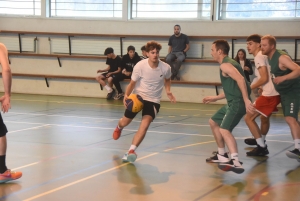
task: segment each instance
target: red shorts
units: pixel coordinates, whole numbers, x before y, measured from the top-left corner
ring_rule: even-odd
[[[260,96],[256,99],[254,107],[255,107],[257,112],[258,112],[264,116],[267,117],[271,115],[273,111],[277,109],[277,106],[280,102],[280,96],[278,95],[276,96]]]

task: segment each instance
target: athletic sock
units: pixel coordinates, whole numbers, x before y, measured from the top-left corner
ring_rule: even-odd
[[[112,88],[110,86],[106,85],[104,86],[105,88],[108,92],[109,93],[110,93],[112,92]]]
[[[134,150],[138,147],[137,146],[133,145],[131,145],[129,149],[130,152],[130,150]]]
[[[265,144],[262,138],[257,138],[259,139],[256,139],[257,144],[261,147],[265,147]]]
[[[224,155],[225,153],[225,148],[218,148],[218,152],[220,155]]]
[[[118,124],[117,128],[118,126],[118,129],[122,130],[124,128],[121,128]]]
[[[261,135],[263,142],[266,140],[266,135]]]
[[[295,139],[294,141],[295,145],[295,148],[300,150],[300,139]]]
[[[231,155],[231,159],[233,159],[237,161],[239,161],[238,157],[238,153],[232,153]]]
[[[0,172],[1,174],[5,172],[7,170],[6,163],[6,155],[1,155],[0,158]]]

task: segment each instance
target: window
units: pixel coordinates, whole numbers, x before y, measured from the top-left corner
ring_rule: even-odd
[[[211,0],[132,0],[131,7],[131,19],[144,18],[152,19],[155,18],[160,18],[167,19],[165,18],[176,19],[210,19],[211,7]]]
[[[268,18],[295,18],[300,17],[300,0],[219,0],[219,19],[235,19]]]
[[[0,0],[0,14],[11,15],[25,15],[40,16],[41,14],[41,0]]]
[[[122,0],[50,0],[50,12],[51,17],[85,17],[106,18],[121,18],[122,16]]]

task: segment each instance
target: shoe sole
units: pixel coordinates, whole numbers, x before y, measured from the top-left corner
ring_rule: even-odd
[[[225,164],[220,164],[218,165],[219,169],[220,169],[227,172],[230,171],[232,171],[238,174],[240,174],[244,172],[244,169],[242,168],[238,168],[231,166],[229,166]]]
[[[228,159],[227,161],[223,160],[225,161],[213,160],[206,160],[207,163],[225,163],[231,161]]]
[[[137,157],[137,155],[135,154],[129,154],[127,158],[127,161],[131,163],[135,162]]]
[[[261,157],[268,155],[269,153],[269,152],[262,154],[248,154],[248,151],[247,154],[246,152],[247,156],[263,156]]]
[[[295,154],[290,152],[286,152],[286,154],[289,158],[296,159],[299,163],[300,161],[300,160],[299,156]]]

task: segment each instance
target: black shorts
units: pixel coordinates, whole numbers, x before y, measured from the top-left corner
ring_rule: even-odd
[[[144,100],[144,106],[142,110],[142,116],[146,115],[150,115],[153,119],[154,120],[156,115],[159,111],[160,107],[160,104]],[[139,113],[134,113],[126,109],[124,115],[126,117],[130,119],[132,119]]]
[[[7,128],[3,121],[1,113],[0,114],[0,137],[1,137],[5,136],[8,131],[7,132]]]

